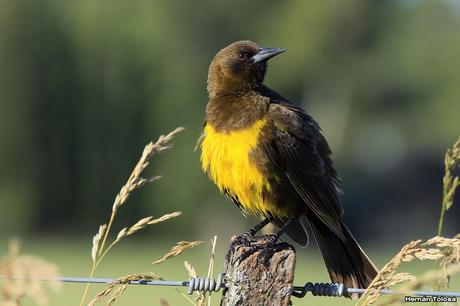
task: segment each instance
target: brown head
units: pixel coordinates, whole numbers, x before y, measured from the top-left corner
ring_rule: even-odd
[[[208,75],[208,92],[210,97],[218,95],[244,91],[256,88],[262,83],[266,72],[267,60],[283,52],[283,49],[275,48],[263,48],[251,41],[239,41],[231,44],[218,52],[210,64]]]

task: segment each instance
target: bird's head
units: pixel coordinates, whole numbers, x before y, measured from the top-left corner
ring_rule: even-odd
[[[242,91],[256,87],[262,83],[266,72],[267,62],[269,59],[285,51],[279,48],[263,48],[251,41],[237,41],[222,49],[216,54],[209,67],[208,80],[208,91],[210,96],[229,93],[237,91]]]

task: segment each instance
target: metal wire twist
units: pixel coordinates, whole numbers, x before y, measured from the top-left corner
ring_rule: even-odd
[[[194,294],[192,293],[196,291],[205,292],[215,292],[219,291],[222,287],[225,287],[225,273],[219,273],[216,280],[207,277],[205,278],[200,277],[192,278],[189,282],[188,290],[188,294]]]
[[[189,281],[145,280],[135,280],[128,282],[131,285],[166,286],[171,286],[188,287],[188,293],[191,294],[196,291],[209,292],[218,291],[229,286],[225,283],[225,273],[220,273],[216,280],[209,278],[193,278]],[[302,286],[294,286],[292,296],[303,298],[309,291],[315,296],[333,296],[338,297],[350,294],[362,294],[367,290],[363,288],[345,288],[344,284],[336,283],[315,283],[309,282]],[[15,280],[24,279],[28,280],[49,281],[56,281],[70,283],[97,283],[101,284],[114,282],[117,279],[109,278],[91,278],[69,277],[64,276],[60,277],[37,277],[29,278],[0,275],[0,280],[8,279]],[[430,291],[402,291],[387,289],[381,289],[380,294],[393,294],[419,296],[428,296],[445,297],[460,298],[460,292]]]
[[[316,283],[308,282],[302,287],[294,287],[292,295],[299,298],[303,298],[309,291],[315,296],[333,296],[335,297],[342,296],[345,290],[344,284],[340,283]]]

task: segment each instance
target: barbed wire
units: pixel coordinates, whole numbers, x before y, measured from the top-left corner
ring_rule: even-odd
[[[157,280],[133,280],[127,284],[132,285],[163,286],[186,287],[188,288],[187,294],[192,294],[195,292],[216,292],[223,288],[228,288],[224,272],[218,274],[216,279],[205,277],[194,277],[189,280],[179,281]],[[303,286],[293,286],[292,296],[299,298],[304,298],[309,291],[313,296],[320,296],[338,297],[356,293],[360,294],[364,293],[366,289],[362,288],[346,288],[342,283],[316,283],[308,282]],[[26,278],[27,280],[50,281],[57,281],[67,283],[87,283],[104,284],[117,282],[117,279],[109,278],[92,278],[70,277],[63,276],[54,278],[44,277]],[[460,292],[426,291],[400,291],[389,289],[383,289],[379,292],[384,295],[391,294],[421,296],[452,297],[460,297]],[[9,279],[16,280],[25,278],[19,278],[0,276],[0,279]]]
[[[308,292],[311,292],[313,296],[325,296],[338,297],[356,293],[358,294],[362,294],[367,290],[363,288],[347,288],[341,283],[316,283],[308,282],[303,286],[294,286],[293,289],[292,295],[299,298],[303,298]],[[384,295],[389,294],[407,295],[420,296],[453,297],[460,297],[460,292],[426,291],[401,291],[389,289],[383,289],[379,292]]]

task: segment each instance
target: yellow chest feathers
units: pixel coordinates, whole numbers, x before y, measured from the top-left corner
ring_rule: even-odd
[[[221,191],[227,190],[233,197],[237,198],[247,212],[252,213],[260,212],[267,213],[268,207],[263,201],[262,192],[264,188],[269,190],[270,187],[267,180],[257,168],[250,158],[250,153],[258,145],[260,132],[267,120],[258,120],[249,127],[229,133],[222,133],[216,132],[212,126],[208,125],[205,128],[203,141],[201,145],[202,151],[201,158],[203,171],[206,171]]]

